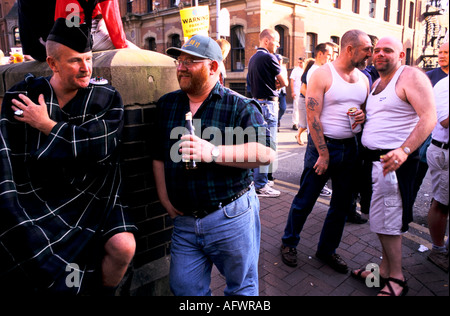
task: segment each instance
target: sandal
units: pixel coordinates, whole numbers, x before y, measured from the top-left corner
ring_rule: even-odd
[[[354,272],[357,270],[352,270],[350,274],[351,274],[351,276],[357,279],[365,282],[366,278],[367,277],[363,277],[362,274],[363,272],[367,271],[366,269],[362,268],[357,271],[359,272]]]
[[[406,296],[407,292],[408,292],[409,288],[407,284],[406,279],[404,281],[394,278],[390,277],[386,279],[386,285],[389,291],[389,292],[381,290],[379,293],[380,294],[386,295],[389,296]],[[403,288],[400,294],[398,295],[396,295],[394,290],[391,285],[390,282],[393,282],[399,285]]]

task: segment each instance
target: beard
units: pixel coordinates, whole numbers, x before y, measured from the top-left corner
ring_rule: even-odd
[[[354,67],[359,69],[360,70],[364,70],[367,66],[367,59],[364,59],[364,60],[357,62],[352,62],[352,64]]]
[[[182,91],[188,94],[195,94],[202,91],[204,87],[208,80],[209,76],[207,67],[203,66],[200,70],[194,72],[188,71],[178,71],[177,76],[180,88]]]

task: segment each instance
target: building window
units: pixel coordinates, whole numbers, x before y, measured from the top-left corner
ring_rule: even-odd
[[[403,6],[403,0],[398,0],[397,15],[397,24],[400,25],[402,24]]]
[[[333,6],[338,9],[342,8],[341,7],[341,0],[333,0]]]
[[[359,14],[360,5],[360,1],[358,0],[353,0],[352,3],[352,9],[353,13],[355,13]]]
[[[277,49],[279,50],[275,53],[281,54],[283,57],[286,50],[285,45],[286,41],[285,40],[285,31],[283,27],[279,25],[275,26],[275,31],[277,31],[280,37],[280,43],[279,41],[280,47]]]
[[[14,41],[14,46],[21,46],[21,42],[20,37],[19,29],[20,28],[16,27],[13,29]]]
[[[127,0],[127,13],[132,13],[132,6],[133,0]]]
[[[313,33],[307,33],[307,37],[306,52],[306,57],[309,58],[314,58],[314,51],[317,44],[317,34]]]
[[[245,67],[245,35],[243,26],[236,26],[231,29],[231,51],[230,49],[231,57],[231,71],[243,71]]]
[[[145,44],[148,50],[152,51],[156,51],[156,39],[153,37],[148,37],[150,38],[146,38]]]
[[[173,34],[169,37],[170,41],[170,47],[174,47],[181,48],[181,42],[180,35],[176,34]]]
[[[369,0],[369,17],[374,18],[376,17],[376,0]]]
[[[384,13],[384,21],[385,21],[389,22],[390,10],[390,0],[385,0]]]
[[[405,63],[407,65],[411,65],[411,48],[407,48],[406,50]]]
[[[340,43],[340,38],[337,36],[331,36],[330,39],[331,42],[336,44],[339,45]]]
[[[153,0],[147,0],[147,12],[153,12]]]
[[[410,2],[409,13],[409,22],[408,24],[409,28],[413,28],[414,16],[414,3],[412,2]]]

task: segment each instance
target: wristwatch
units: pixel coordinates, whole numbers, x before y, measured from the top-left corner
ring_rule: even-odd
[[[220,153],[220,150],[218,146],[214,146],[211,152],[211,154],[213,161],[217,161],[215,160],[219,157]]]
[[[409,155],[411,151],[409,147],[403,146],[405,147],[401,147],[406,154]]]

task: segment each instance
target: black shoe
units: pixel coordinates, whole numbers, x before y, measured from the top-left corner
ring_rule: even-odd
[[[336,271],[344,274],[348,272],[348,267],[344,260],[337,254],[327,255],[322,255],[317,252],[316,257],[318,258],[328,265]]]
[[[367,219],[362,218],[362,217],[359,213],[355,212],[355,213],[347,217],[347,222],[352,223],[359,224],[363,224],[367,222]]]
[[[281,248],[280,248],[282,260],[285,264],[291,267],[296,267],[297,265],[297,253],[296,248],[292,248],[282,245],[281,244]]]

